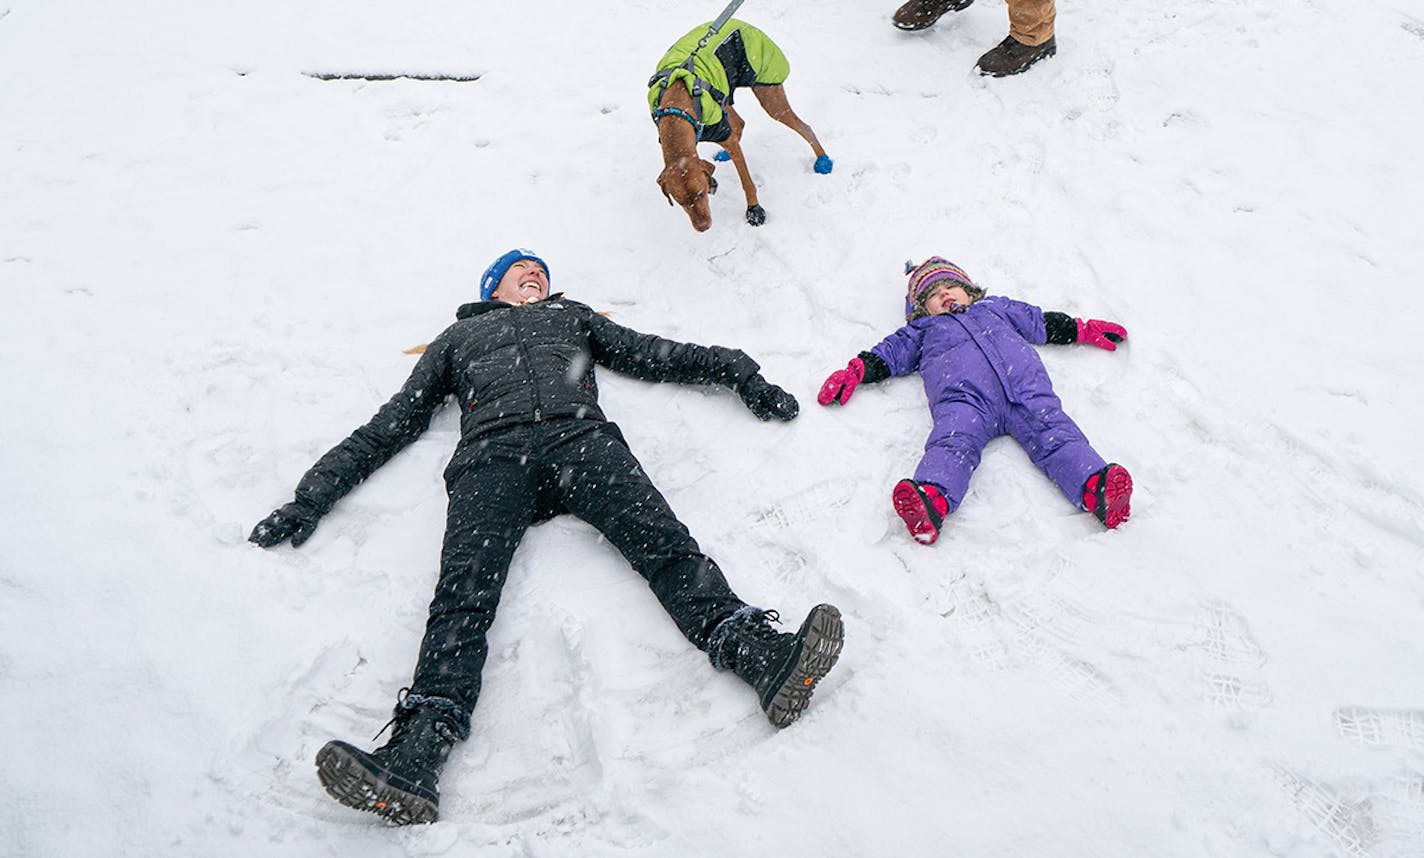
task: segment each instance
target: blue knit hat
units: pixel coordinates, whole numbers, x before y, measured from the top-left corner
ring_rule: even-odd
[[[532,251],[524,248],[517,248],[507,252],[495,260],[485,271],[481,278],[480,297],[481,301],[488,301],[499,284],[504,275],[513,264],[521,260],[528,259],[537,262],[544,270],[546,277],[550,277],[549,265]]]

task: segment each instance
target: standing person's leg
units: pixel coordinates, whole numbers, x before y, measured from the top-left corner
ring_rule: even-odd
[[[1042,45],[1054,37],[1054,29],[1056,18],[1055,0],[1008,0],[1008,12],[1010,24],[1009,35],[1022,44],[1033,47]]]
[[[556,485],[567,509],[598,529],[643,577],[688,641],[707,653],[715,668],[731,670],[753,687],[770,722],[779,729],[795,721],[806,707],[817,682],[827,674],[838,658],[844,634],[839,610],[823,603],[812,609],[796,634],[778,632],[769,624],[780,616],[748,605],[735,595],[715,562],[702,553],[685,526],[677,518],[612,424],[584,422],[551,443],[549,460],[558,464],[548,479]]]
[[[390,741],[371,753],[339,740],[327,743],[316,756],[319,778],[330,795],[346,806],[375,813],[396,824],[431,822],[438,818],[438,776],[454,743],[469,736],[470,713],[479,694],[480,675],[487,653],[485,635],[491,623],[512,555],[534,514],[535,492],[527,440],[508,432],[504,438],[458,453],[446,472],[449,505],[441,569],[412,686],[403,692],[395,710]]]
[[[979,58],[977,66],[981,74],[999,77],[1021,73],[1039,61],[1056,54],[1056,40],[1054,34],[1056,11],[1054,0],[1007,0],[1010,23],[1010,34],[997,46]]]

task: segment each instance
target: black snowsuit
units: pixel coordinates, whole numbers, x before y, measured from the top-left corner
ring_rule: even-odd
[[[454,703],[462,734],[468,734],[469,717],[478,696],[487,649],[486,639],[515,548],[530,525],[569,511],[595,526],[641,574],[685,637],[705,652],[711,629],[745,605],[731,590],[720,569],[700,549],[637,462],[616,425],[606,419],[597,402],[594,363],[641,379],[736,386],[756,374],[760,366],[741,350],[677,342],[637,332],[607,320],[587,306],[558,296],[518,307],[494,300],[461,306],[456,321],[427,347],[404,386],[363,426],[321,458],[299,481],[296,500],[319,515],[427,429],[435,410],[452,396],[461,409],[461,439],[444,474],[449,500],[441,568],[411,689],[410,698],[443,698]]]

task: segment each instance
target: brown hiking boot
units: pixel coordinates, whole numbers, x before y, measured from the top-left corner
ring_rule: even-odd
[[[922,30],[931,26],[946,12],[963,10],[972,4],[973,0],[910,0],[898,8],[893,16],[893,23],[897,28],[908,31]]]
[[[1056,54],[1056,42],[1054,36],[1038,46],[1026,45],[1009,36],[978,60],[977,67],[981,75],[1002,77],[1021,73],[1040,60]]]

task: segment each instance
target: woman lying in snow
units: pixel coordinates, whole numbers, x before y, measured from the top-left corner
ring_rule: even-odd
[[[459,404],[461,437],[444,475],[450,500],[439,576],[412,684],[399,695],[390,742],[370,753],[340,740],[327,743],[316,757],[319,779],[336,801],[400,824],[431,822],[438,817],[438,776],[454,743],[468,737],[488,649],[487,637],[515,549],[530,526],[568,511],[595,526],[643,577],[679,630],[720,669],[730,670],[752,686],[769,721],[779,729],[795,721],[840,653],[843,632],[840,612],[829,604],[815,606],[795,634],[774,629],[777,613],[749,606],[733,592],[718,565],[703,553],[628,448],[621,432],[600,410],[594,364],[643,379],[730,387],[759,419],[791,420],[799,413],[795,398],[760,375],[758,364],[741,350],[671,341],[622,327],[561,294],[549,295],[548,266],[529,250],[516,249],[496,259],[482,278],[481,301],[460,307],[455,321],[426,348],[405,385],[368,422],[313,464],[296,487],[295,498],[257,525],[249,540],[267,549],[287,541],[301,546],[336,502],[428,427],[435,411],[451,398]]]
[[[1122,465],[1108,463],[1093,449],[1080,429],[1065,413],[1033,344],[1086,342],[1113,352],[1127,331],[1114,322],[1077,319],[1002,296],[987,296],[961,268],[938,256],[916,266],[905,264],[909,279],[905,305],[907,324],[827,378],[818,395],[818,404],[847,403],[857,385],[920,371],[934,422],[915,476],[897,483],[892,493],[893,506],[916,540],[927,545],[936,542],[944,519],[962,503],[971,476],[989,439],[1010,434],[1071,501],[1094,514],[1108,529],[1129,518],[1132,479]]]

